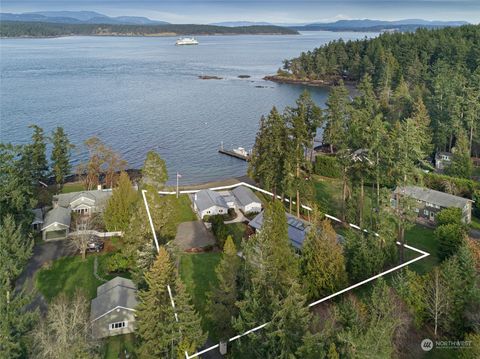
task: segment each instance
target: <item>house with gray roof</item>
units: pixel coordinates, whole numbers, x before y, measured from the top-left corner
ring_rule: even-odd
[[[71,212],[70,208],[56,207],[49,211],[46,215],[41,229],[42,233],[42,237],[44,241],[55,240],[59,240],[66,239],[69,233],[70,226],[71,220]]]
[[[435,167],[437,171],[438,172],[442,172],[450,165],[452,161],[453,155],[451,152],[444,152],[440,151],[435,154]]]
[[[308,222],[300,219],[293,215],[286,213],[288,228],[288,236],[292,245],[296,249],[294,250],[300,251],[303,245],[306,236],[312,225]],[[262,211],[253,219],[249,222],[249,226],[255,230],[256,232],[260,231],[263,225],[264,215],[264,211]]]
[[[32,211],[34,218],[32,221],[31,225],[33,230],[38,232],[42,229],[44,221],[43,211],[42,208],[36,208],[32,210]]]
[[[101,212],[105,209],[108,200],[112,194],[112,190],[105,190],[100,189],[96,190],[84,191],[59,194],[53,197],[53,203],[54,207],[59,207],[70,208],[74,212],[84,215],[89,215],[94,213]]]
[[[412,198],[416,200],[416,205],[415,210],[418,214],[418,218],[431,223],[435,223],[437,213],[441,211],[442,209],[454,207],[462,210],[462,221],[467,224],[471,222],[472,200],[423,187],[413,186],[407,186],[403,187],[397,187],[393,194],[392,204],[395,208],[396,204],[395,196],[402,195]]]
[[[214,191],[208,189],[206,190],[202,190],[198,192],[193,195],[193,201],[194,209],[202,219],[206,216],[220,215],[227,214],[229,208],[227,203],[222,195]]]
[[[262,208],[262,203],[259,199],[253,192],[252,190],[244,186],[238,186],[231,191],[236,200],[237,207],[244,213],[256,213],[261,212]]]
[[[91,315],[90,317],[92,325],[93,337],[97,339],[112,336],[134,332],[136,326],[135,315],[135,311],[138,304],[137,297],[137,289],[135,285],[131,280],[120,277],[116,277],[97,288],[97,297],[91,301]]]

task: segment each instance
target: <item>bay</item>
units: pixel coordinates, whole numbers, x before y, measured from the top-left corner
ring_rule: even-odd
[[[21,144],[28,142],[31,134],[29,124],[36,124],[49,133],[57,126],[63,126],[76,146],[73,156],[73,164],[87,157],[81,142],[92,136],[97,136],[126,159],[130,168],[140,168],[147,152],[155,149],[167,162],[171,181],[175,181],[175,172],[182,174],[182,184],[199,183],[242,175],[247,171],[245,162],[217,153],[221,140],[227,149],[240,146],[250,149],[253,145],[260,117],[274,106],[280,109],[292,104],[305,87],[297,85],[278,84],[262,80],[263,76],[275,73],[284,60],[339,38],[346,40],[377,35],[372,33],[324,32],[306,32],[298,35],[259,36],[255,35],[227,36],[198,36],[199,46],[174,46],[175,38],[167,37],[70,37],[39,39],[2,39],[0,46],[0,141]],[[308,88],[318,105],[324,105],[328,92],[327,88]],[[218,76],[221,80],[201,80],[199,75]],[[241,80],[238,75],[250,75]]]

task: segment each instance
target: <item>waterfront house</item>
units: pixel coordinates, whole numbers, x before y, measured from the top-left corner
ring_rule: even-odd
[[[236,200],[236,204],[238,209],[239,209],[244,213],[256,213],[261,212],[262,208],[262,203],[259,199],[253,192],[252,190],[244,186],[238,186],[231,191]]]
[[[310,223],[299,218],[291,214],[286,213],[288,228],[288,236],[292,245],[296,251],[300,251],[303,245],[306,235],[311,227]],[[264,211],[262,211],[253,219],[249,222],[249,226],[257,232],[261,231],[263,225],[264,215]]]
[[[407,186],[405,187],[398,187],[395,189],[392,204],[395,208],[396,203],[395,200],[396,195],[404,195],[416,200],[416,205],[415,210],[418,214],[419,221],[425,221],[429,223],[435,223],[437,213],[444,209],[453,207],[462,209],[462,221],[467,224],[471,222],[472,200],[423,187],[413,186]]]
[[[229,208],[227,203],[222,195],[214,191],[208,189],[206,190],[202,190],[198,192],[193,195],[193,199],[194,209],[202,219],[206,216],[220,215],[227,214]]]
[[[112,336],[134,332],[136,326],[135,317],[135,309],[138,304],[136,296],[137,292],[137,288],[131,280],[120,277],[115,278],[98,287],[97,290],[97,296],[91,302],[91,318],[93,337],[97,339]]]
[[[59,194],[53,197],[53,207],[59,207],[70,208],[74,212],[84,215],[89,215],[95,213],[102,212],[105,208],[109,198],[112,194],[112,190],[105,190],[99,189],[97,190],[84,191]]]
[[[55,240],[59,240],[66,239],[69,233],[70,226],[71,220],[71,212],[70,208],[56,207],[48,212],[45,217],[42,228],[41,227],[42,235],[42,239],[46,241]]]
[[[448,167],[451,163],[453,155],[451,152],[437,152],[435,155],[435,166],[436,170],[440,172],[444,171],[446,167]]]

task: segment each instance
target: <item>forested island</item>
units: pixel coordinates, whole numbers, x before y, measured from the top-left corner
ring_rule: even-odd
[[[48,37],[71,36],[167,36],[190,35],[243,35],[247,34],[256,35],[294,35],[299,33],[296,30],[272,25],[229,27],[209,25],[183,24],[138,25],[96,24],[72,24],[33,22],[4,21],[0,23],[0,37],[6,38],[13,37]]]
[[[455,133],[462,129],[474,154],[478,155],[479,145],[474,119],[479,100],[480,68],[480,25],[469,25],[460,27],[435,30],[420,29],[413,33],[382,34],[377,38],[344,42],[343,40],[334,41],[325,46],[303,53],[297,58],[285,60],[283,68],[279,70],[276,76],[270,76],[265,79],[283,82],[293,82],[329,85],[344,81],[356,83],[367,76],[379,101],[380,110],[387,118],[398,119],[411,114],[415,100],[421,99],[426,106],[432,121],[430,126],[433,136],[434,149],[449,151],[455,143]]]

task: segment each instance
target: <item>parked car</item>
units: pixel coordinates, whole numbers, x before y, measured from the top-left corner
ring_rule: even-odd
[[[88,243],[87,252],[99,252],[103,250],[104,246],[104,242],[100,240],[95,240]]]

